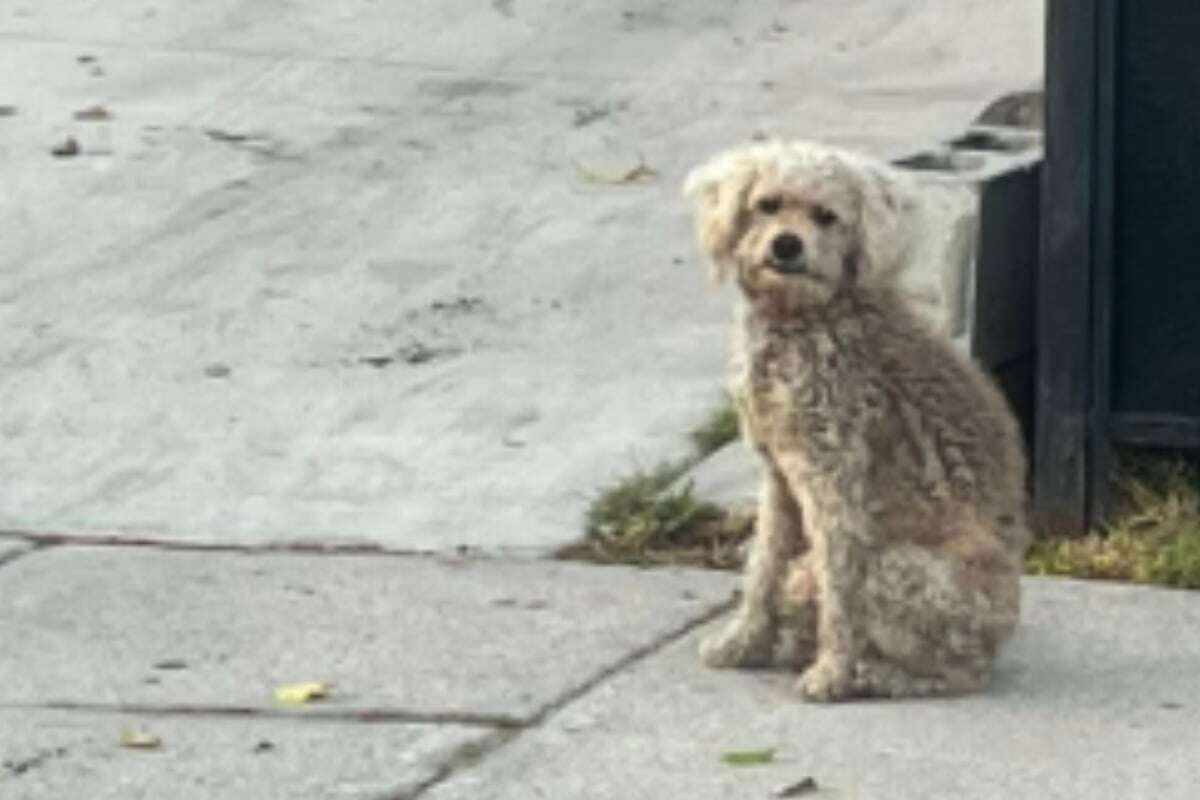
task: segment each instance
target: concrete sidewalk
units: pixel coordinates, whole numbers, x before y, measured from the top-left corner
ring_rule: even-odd
[[[185,541],[368,543],[400,549],[443,550],[466,546],[539,552],[574,538],[586,499],[612,477],[683,451],[686,432],[718,401],[723,372],[728,301],[706,285],[679,190],[684,171],[716,150],[762,131],[821,138],[887,155],[908,153],[960,130],[993,96],[1040,81],[1041,0],[816,0],[770,4],[659,0],[501,1],[239,0],[77,3],[60,0],[0,0],[0,105],[13,109],[0,123],[0,527]],[[81,149],[73,158],[50,155],[69,136]]]
[[[952,700],[809,705],[791,691],[792,675],[706,670],[696,659],[696,640],[729,603],[733,575],[681,570],[642,571],[550,562],[369,555],[345,556],[66,546],[30,552],[0,568],[0,762],[0,797],[10,800],[73,798],[470,798],[761,798],[811,777],[823,798],[1194,798],[1199,787],[1200,597],[1182,592],[1038,579],[1026,580],[1025,623],[998,666],[993,688],[981,695]],[[272,700],[275,687],[298,681],[330,681],[334,690],[326,700],[296,709]],[[727,751],[774,750],[768,765],[735,767],[721,761]],[[120,746],[126,728],[158,738],[161,746],[147,751]]]

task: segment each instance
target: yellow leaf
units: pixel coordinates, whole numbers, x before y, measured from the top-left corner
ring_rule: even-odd
[[[275,690],[274,697],[278,703],[297,705],[304,704],[327,697],[332,690],[332,684],[328,682],[304,682],[281,686]]]
[[[162,744],[161,738],[141,728],[124,728],[121,733],[120,740],[120,745],[125,748],[134,749],[151,750],[160,748]]]

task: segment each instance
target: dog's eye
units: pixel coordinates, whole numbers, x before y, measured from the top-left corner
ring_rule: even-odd
[[[777,196],[768,196],[759,200],[757,204],[758,210],[765,214],[772,215],[776,213],[781,209],[782,203],[781,199]]]
[[[811,213],[814,221],[821,227],[828,227],[838,221],[838,215],[826,207],[822,206],[814,206]]]

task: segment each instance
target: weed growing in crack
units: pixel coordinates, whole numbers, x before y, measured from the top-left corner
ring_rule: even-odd
[[[659,564],[682,564],[715,568],[735,568],[740,562],[740,545],[751,532],[751,521],[743,515],[731,514],[719,506],[696,498],[689,483],[677,483],[690,464],[664,463],[650,470],[638,470],[599,493],[588,509],[585,518],[585,539],[559,550],[558,557],[596,562],[646,565]]]

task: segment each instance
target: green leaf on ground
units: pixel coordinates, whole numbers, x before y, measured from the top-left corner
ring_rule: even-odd
[[[777,749],[771,748],[763,749],[735,751],[727,751],[721,754],[721,761],[727,765],[739,767],[758,766],[773,763]]]

